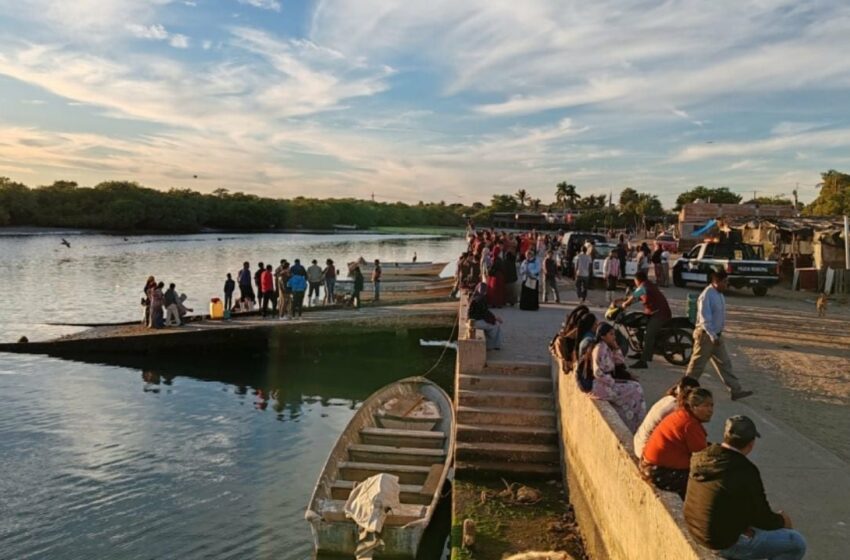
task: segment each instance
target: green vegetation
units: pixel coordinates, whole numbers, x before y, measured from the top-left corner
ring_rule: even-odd
[[[827,216],[835,216],[845,214],[850,214],[850,175],[833,170],[827,172],[822,174],[822,181],[819,196],[809,205],[805,209],[805,215],[816,216],[820,215]]]
[[[674,210],[679,211],[684,204],[691,203],[699,199],[705,202],[728,204],[737,204],[741,202],[742,198],[741,196],[730,191],[728,187],[713,188],[709,188],[702,186],[698,186],[679,195],[676,200],[676,204]]]
[[[462,227],[466,224],[462,215],[471,209],[458,204],[431,203],[414,205],[399,203],[382,203],[352,199],[273,199],[219,189],[212,194],[204,194],[186,189],[173,189],[165,192],[143,187],[133,182],[103,182],[91,188],[80,187],[74,182],[58,181],[51,185],[32,189],[5,178],[0,178],[0,226],[32,226],[89,228],[123,232],[140,231],[194,232],[207,228],[241,231],[254,231],[303,228],[314,229],[331,229],[334,224],[351,224],[363,228],[378,226],[429,226]]]

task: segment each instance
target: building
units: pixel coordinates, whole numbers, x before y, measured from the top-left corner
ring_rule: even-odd
[[[797,213],[792,205],[726,204],[699,202],[683,204],[678,216],[678,231],[680,239],[679,249],[683,250],[691,247],[701,240],[701,236],[694,236],[694,232],[705,226],[708,221],[720,218],[726,220],[740,220],[766,218],[793,218]]]

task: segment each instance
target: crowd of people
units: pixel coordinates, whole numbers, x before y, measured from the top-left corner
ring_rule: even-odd
[[[171,326],[180,326],[186,314],[194,310],[185,305],[186,294],[178,294],[175,283],[170,283],[166,290],[164,282],[156,280],[154,276],[149,276],[145,284],[141,301],[143,312],[142,324],[149,328],[158,329]]]

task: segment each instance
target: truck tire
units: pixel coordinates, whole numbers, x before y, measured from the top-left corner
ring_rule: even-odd
[[[768,288],[764,286],[755,286],[754,285],[753,290],[755,296],[762,297],[766,295],[768,291]]]
[[[673,283],[675,287],[682,288],[686,286],[686,281],[682,279],[681,272],[680,270],[675,270],[674,268],[673,275]]]

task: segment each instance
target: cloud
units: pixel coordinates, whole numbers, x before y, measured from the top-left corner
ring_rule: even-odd
[[[169,38],[169,43],[172,47],[184,49],[189,47],[189,39],[187,36],[180,34],[174,34]]]
[[[750,141],[692,145],[681,150],[673,157],[672,162],[691,162],[704,159],[724,157],[738,157],[771,154],[804,148],[816,147],[821,148],[833,148],[850,146],[850,129],[834,129],[812,132],[806,132],[794,135],[786,135]]]
[[[238,3],[252,6],[261,9],[274,11],[279,12],[281,11],[281,7],[280,3],[276,0],[238,0]]]
[[[154,40],[165,40],[169,38],[169,34],[163,25],[159,24],[146,25],[136,24],[127,24],[126,27],[135,37]]]

